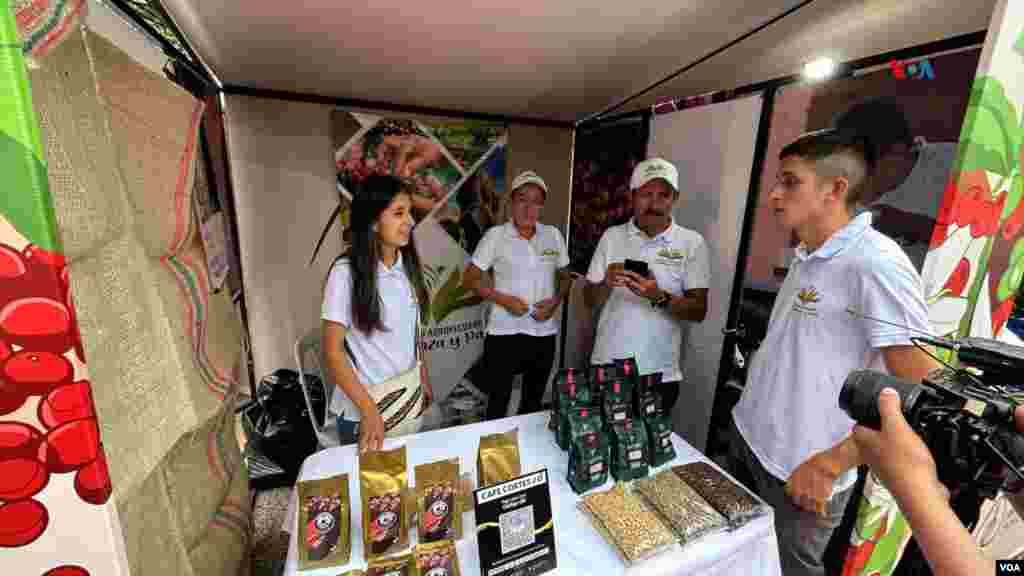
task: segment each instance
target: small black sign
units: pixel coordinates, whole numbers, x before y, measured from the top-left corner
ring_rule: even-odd
[[[474,501],[481,572],[481,576],[533,576],[551,571],[557,567],[554,530],[547,469],[474,491]]]
[[[1024,560],[996,560],[996,576],[1013,575],[1024,575]]]

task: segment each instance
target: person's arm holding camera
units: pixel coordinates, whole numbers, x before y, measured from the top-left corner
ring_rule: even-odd
[[[993,564],[981,552],[970,533],[960,522],[949,505],[944,487],[939,483],[934,460],[924,442],[913,430],[902,414],[899,395],[893,390],[887,389],[878,397],[881,431],[855,426],[852,437],[860,456],[871,468],[894,497],[906,518],[925,557],[936,574],[966,575],[993,573]],[[1024,432],[1024,407],[1018,407],[1015,414],[1018,431]],[[1024,494],[1016,494],[1010,498],[1020,514],[1022,510]]]

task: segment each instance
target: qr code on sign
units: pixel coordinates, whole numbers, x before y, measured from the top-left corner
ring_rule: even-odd
[[[533,506],[529,505],[524,507],[501,514],[499,518],[501,551],[503,555],[535,543]]]

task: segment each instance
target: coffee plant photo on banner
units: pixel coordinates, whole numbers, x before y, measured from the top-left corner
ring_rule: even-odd
[[[944,336],[965,336],[994,337],[1021,345],[1021,339],[1003,328],[1011,314],[1024,271],[1024,178],[1021,174],[1021,142],[1024,135],[1019,109],[997,78],[984,76],[977,79],[972,90],[956,167],[946,187],[922,275],[933,325]]]

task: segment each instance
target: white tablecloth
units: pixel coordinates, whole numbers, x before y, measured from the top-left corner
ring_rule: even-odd
[[[479,436],[518,428],[522,474],[548,468],[556,538],[558,574],[641,574],[648,576],[666,574],[781,575],[778,547],[772,514],[757,518],[736,531],[706,537],[685,547],[676,546],[667,552],[629,569],[576,508],[579,498],[566,482],[568,457],[555,443],[553,433],[547,429],[548,413],[535,414],[429,432],[385,441],[385,450],[405,445],[410,482],[414,465],[459,456],[463,473],[471,472],[476,486],[476,457]],[[303,571],[302,576],[335,576],[351,569],[365,568],[361,532],[362,527],[357,453],[354,445],[324,450],[309,457],[302,466],[298,480],[318,479],[348,473],[351,508],[352,562],[345,567]],[[478,576],[480,572],[473,514],[471,510],[463,515],[464,538],[456,543],[461,572],[465,576]],[[295,509],[296,495],[294,490],[285,526],[291,534],[285,572],[289,576],[299,574],[298,567]],[[652,474],[672,466],[708,459],[674,433],[672,438],[678,458],[664,466],[652,470]],[[601,490],[612,487],[610,481]]]

